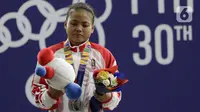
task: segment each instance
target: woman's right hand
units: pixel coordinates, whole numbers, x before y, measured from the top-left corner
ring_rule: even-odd
[[[48,93],[49,92],[51,97],[55,99],[57,99],[64,94],[62,91],[55,89],[50,86],[49,87]]]

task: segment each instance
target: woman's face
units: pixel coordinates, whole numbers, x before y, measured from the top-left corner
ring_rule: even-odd
[[[72,45],[76,45],[76,46],[81,44],[88,40],[93,32],[94,30],[94,25],[92,23],[92,14],[83,9],[78,9],[76,10],[72,9],[69,14],[69,16],[67,20],[65,22],[65,27],[68,37],[68,38],[70,41]]]

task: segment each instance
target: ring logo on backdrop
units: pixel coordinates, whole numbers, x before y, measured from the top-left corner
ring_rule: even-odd
[[[46,42],[45,40],[51,36],[54,32],[59,22],[64,22],[66,17],[66,13],[68,9],[69,8],[62,8],[56,11],[54,7],[47,1],[43,0],[30,0],[26,2],[19,8],[18,12],[10,12],[4,15],[0,19],[0,43],[2,43],[2,45],[0,45],[0,53],[2,53],[6,51],[9,47],[13,48],[17,48],[20,47],[24,45],[30,40],[38,41],[39,43],[39,48],[41,49],[46,47]],[[96,18],[95,25],[98,35],[99,43],[103,46],[105,46],[105,35],[104,30],[102,24],[109,16],[112,10],[112,1],[110,0],[105,0],[106,6],[104,13],[100,16],[101,17]],[[30,8],[34,6],[36,6],[40,12],[46,19],[43,23],[38,34],[32,32],[32,28],[31,21],[23,14]],[[17,28],[18,28],[20,32],[23,36],[19,39],[14,41],[12,41],[12,36],[10,31],[8,30],[11,28],[6,27],[5,24],[8,21],[12,19],[16,19]],[[86,0],[73,0],[72,3],[81,2],[86,2]]]
[[[47,39],[55,30],[57,26],[58,22],[64,22],[66,17],[66,13],[68,9],[69,8],[63,8],[56,11],[52,5],[46,1],[44,0],[31,0],[26,2],[19,8],[18,12],[11,12],[6,14],[1,18],[0,19],[0,41],[2,44],[2,46],[0,46],[0,53],[2,53],[6,51],[9,47],[15,48],[20,47],[27,43],[28,40],[32,40],[39,41],[39,45],[40,49],[45,48],[46,44],[45,39]],[[40,33],[38,34],[31,33],[32,29],[31,23],[24,14],[26,10],[33,6],[37,6],[37,7],[41,13],[46,19],[42,25],[40,29]],[[99,17],[95,19],[95,26],[98,34],[99,44],[105,46],[105,35],[104,30],[102,24],[109,16],[112,10],[112,0],[105,0],[106,5],[104,13]],[[20,39],[16,41],[12,41],[11,38],[12,37],[10,32],[8,28],[4,25],[9,19],[16,19],[17,21],[17,26],[19,30],[23,35],[24,36]],[[32,79],[34,74],[32,74],[28,79],[25,86],[25,90],[26,96],[30,103],[37,107],[36,103],[34,101],[34,97],[31,93],[31,89]],[[73,0],[72,3],[81,2],[86,2],[86,0]]]

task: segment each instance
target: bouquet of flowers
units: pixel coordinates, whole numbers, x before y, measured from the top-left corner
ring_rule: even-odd
[[[99,93],[103,93],[115,91],[119,91],[121,90],[121,86],[128,82],[128,80],[127,79],[123,79],[124,75],[122,73],[118,72],[118,66],[113,66],[115,67],[108,68],[97,70],[94,72],[94,80],[97,92]]]

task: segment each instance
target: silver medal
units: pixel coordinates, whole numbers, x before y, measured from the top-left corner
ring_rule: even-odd
[[[83,105],[81,101],[78,99],[76,100],[69,100],[68,106],[70,110],[77,111],[81,110],[82,109],[82,105]]]

